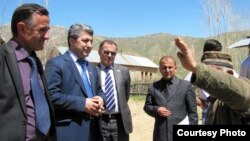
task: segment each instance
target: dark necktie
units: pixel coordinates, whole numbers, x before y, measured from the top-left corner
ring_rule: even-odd
[[[87,61],[83,60],[78,59],[77,62],[81,65],[82,69],[82,78],[84,85],[84,87],[87,93],[87,95],[89,98],[93,97],[93,92],[90,84],[86,73],[87,73],[86,68],[86,62]]]
[[[163,81],[165,82],[165,89],[164,93],[166,97],[167,100],[169,97],[169,88],[170,90],[169,86],[171,82],[168,80]]]
[[[38,75],[38,71],[36,61],[32,56],[28,57],[28,60],[31,66],[31,75],[30,80],[31,84],[31,88],[34,101],[35,111],[35,118],[36,126],[39,131],[45,135],[47,135],[48,132],[51,125],[50,116],[48,105],[48,104],[45,97],[44,91],[43,91],[39,82]]]
[[[108,111],[113,111],[111,110],[115,109],[116,106],[115,103],[114,91],[113,82],[110,74],[110,70],[109,72],[110,69],[105,69],[106,74],[105,81],[105,92],[107,100],[106,102],[107,102],[106,106]]]

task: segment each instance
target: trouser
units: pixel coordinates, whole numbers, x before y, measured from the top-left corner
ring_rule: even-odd
[[[125,132],[121,116],[120,114],[113,115],[111,116],[103,114],[102,118],[101,119],[100,125],[102,137],[103,141],[129,141],[129,135],[125,133]]]

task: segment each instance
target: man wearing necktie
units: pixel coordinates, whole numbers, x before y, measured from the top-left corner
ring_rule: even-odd
[[[48,33],[50,28],[49,21],[50,23],[49,12],[45,8],[37,4],[24,4],[15,9],[13,14],[11,24],[11,29],[13,37],[7,43],[0,47],[0,102],[0,141],[55,141],[56,139],[53,107],[48,94],[48,89],[46,83],[44,74],[40,60],[36,56],[35,51],[43,50],[45,42],[50,38]],[[30,59],[32,56],[32,63]]]
[[[94,141],[100,137],[98,121],[98,117],[100,116],[104,109],[104,100],[106,99],[101,87],[99,80],[99,75],[95,66],[91,63],[86,60],[86,58],[92,50],[93,35],[93,31],[91,27],[87,25],[81,24],[74,24],[70,26],[68,33],[68,40],[69,50],[64,54],[51,59],[47,62],[45,71],[49,89],[52,101],[55,107],[56,127],[58,141]]]
[[[129,70],[125,67],[114,63],[115,57],[118,49],[117,45],[114,41],[110,40],[103,40],[100,44],[98,53],[101,61],[98,67],[99,72],[101,77],[100,77],[102,88],[106,96],[106,107],[105,111],[102,115],[100,123],[101,132],[103,141],[129,141],[129,134],[132,133],[132,121],[130,109],[128,105],[128,102],[130,94],[130,77]]]

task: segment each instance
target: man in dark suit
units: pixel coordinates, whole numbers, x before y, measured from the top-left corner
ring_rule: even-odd
[[[96,119],[102,112],[104,109],[104,103],[105,95],[104,95],[99,82],[99,77],[98,72],[95,66],[86,60],[86,58],[92,50],[93,35],[93,31],[91,27],[87,25],[79,24],[75,24],[70,27],[68,33],[68,40],[69,50],[64,54],[51,59],[47,62],[46,67],[46,75],[51,98],[53,103],[55,107],[56,125],[56,129],[57,133],[58,141],[89,141],[99,137],[98,134],[98,119]]]
[[[129,71],[127,68],[117,64],[114,64],[115,57],[118,49],[117,45],[114,41],[110,40],[105,40],[100,43],[98,54],[99,53],[100,58],[101,62],[98,66],[102,88],[105,93],[107,98],[106,105],[106,109],[101,118],[100,124],[102,137],[103,141],[129,141],[129,135],[132,131],[132,122],[131,113],[128,104],[130,93],[130,76]],[[107,77],[110,76],[111,80]],[[108,84],[105,82],[110,82]],[[108,92],[112,92],[111,94]]]
[[[12,17],[11,26],[13,37],[7,43],[0,47],[0,113],[0,141],[28,141],[32,140],[47,141],[56,140],[54,117],[53,107],[48,96],[48,91],[41,63],[37,57],[35,51],[43,50],[45,41],[49,39],[48,32],[50,28],[49,23],[50,20],[48,11],[42,6],[35,4],[23,4],[16,9]],[[34,73],[39,83],[35,85],[41,89],[35,92],[35,87],[33,89],[30,79],[32,68],[38,68],[38,73]],[[44,114],[48,119],[45,123],[46,127],[44,128],[42,126],[38,127],[41,122],[37,119],[39,114]],[[42,104],[37,103],[34,99],[35,96],[41,96],[44,100]],[[37,65],[31,65],[28,59],[32,57]],[[36,111],[36,107],[42,107],[41,111]],[[45,129],[41,130],[41,128]]]
[[[155,82],[149,86],[148,92],[145,103],[144,107],[144,111],[149,115],[155,118],[155,121],[153,137],[153,141],[172,141],[173,139],[172,135],[173,129],[173,125],[182,124],[181,122],[185,119],[187,119],[189,125],[194,125],[198,124],[198,120],[196,102],[196,97],[190,82],[177,78],[175,75],[177,69],[175,61],[173,57],[169,56],[163,56],[160,60],[159,64],[159,68],[162,75],[162,78],[158,81]]]

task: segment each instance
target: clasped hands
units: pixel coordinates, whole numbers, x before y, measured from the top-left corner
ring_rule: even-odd
[[[88,98],[86,99],[85,110],[87,113],[93,116],[98,117],[103,113],[105,109],[104,106],[104,101],[102,97],[98,96],[94,96],[93,98]]]

